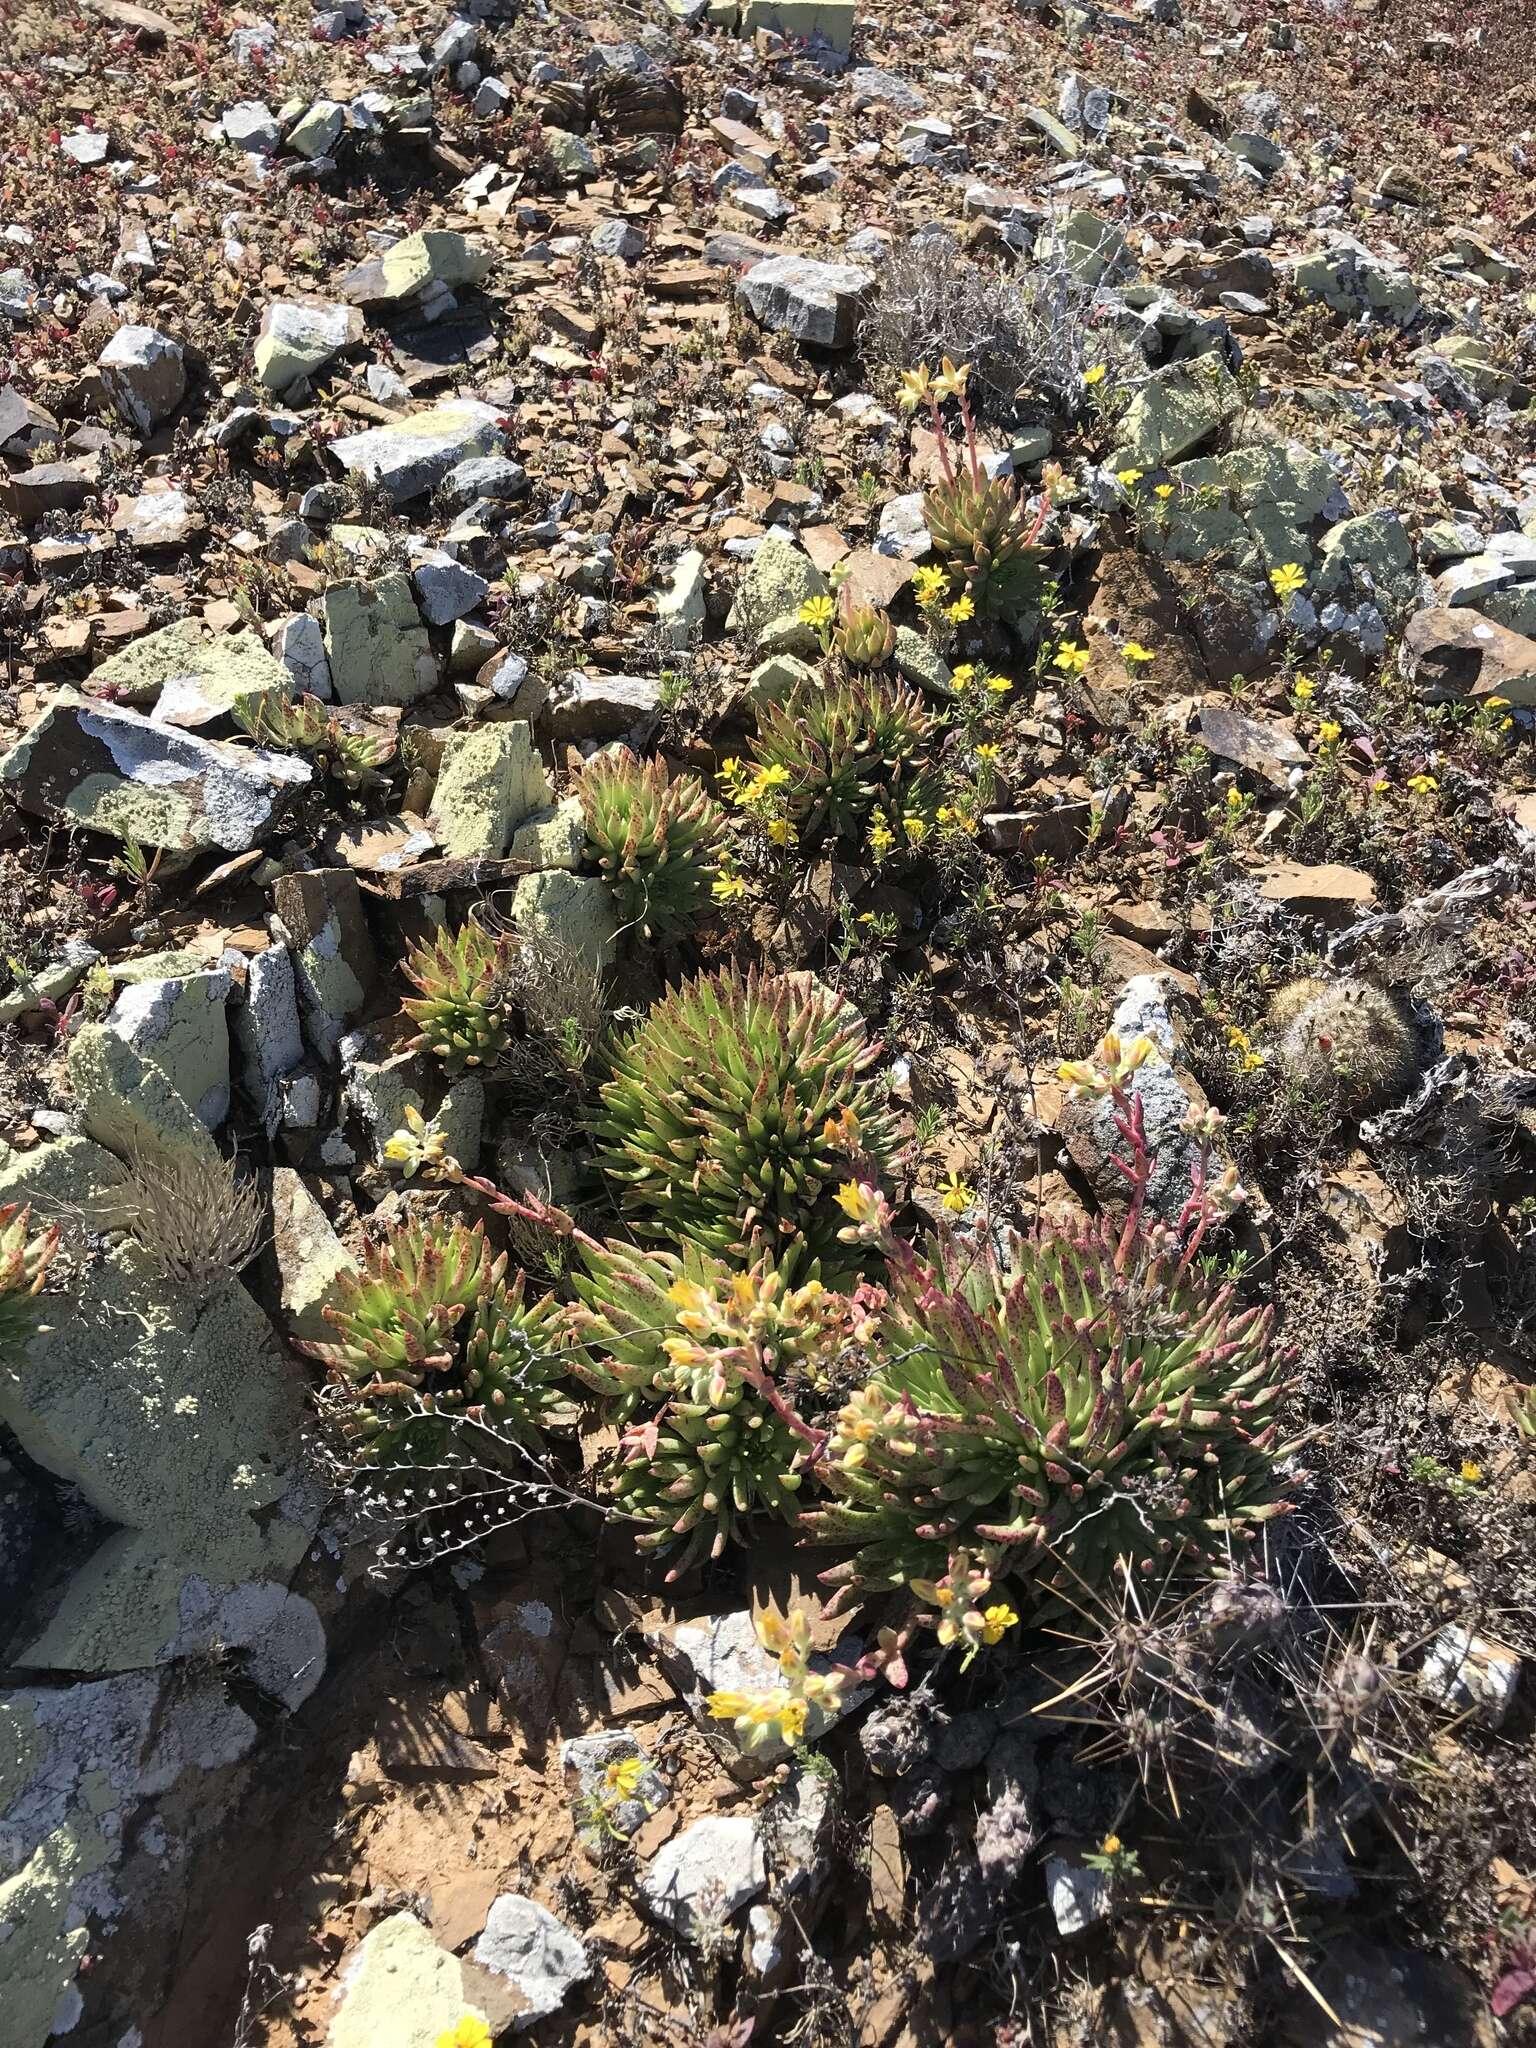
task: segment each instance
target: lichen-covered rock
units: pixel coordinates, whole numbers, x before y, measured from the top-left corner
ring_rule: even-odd
[[[26,812],[154,848],[189,852],[214,847],[233,853],[247,851],[274,827],[290,800],[313,779],[309,764],[291,755],[207,740],[129,711],[62,697],[49,705],[0,761],[0,780]]]
[[[318,869],[279,877],[273,892],[275,919],[285,943],[292,947],[304,1029],[317,1055],[325,1062],[334,1058],[341,1033],[364,1005],[376,973],[375,953],[363,911],[357,877],[350,869]]]
[[[342,1968],[339,2004],[328,2033],[328,2048],[434,2048],[466,2018],[487,2021],[487,2008],[470,1995],[460,1960],[442,1947],[412,1914],[400,1912],[374,1924]]]
[[[122,1159],[137,1154],[165,1161],[197,1157],[210,1162],[218,1155],[207,1129],[158,1065],[146,1058],[125,1038],[101,1024],[82,1024],[70,1040],[67,1058],[68,1081],[86,1135]]]
[[[1191,363],[1178,363],[1153,373],[1137,390],[1118,428],[1123,442],[1109,464],[1116,470],[1133,466],[1146,471],[1172,463],[1215,435],[1242,408],[1242,395],[1236,381],[1217,355],[1206,355]]]
[[[752,314],[766,326],[802,342],[829,349],[845,348],[853,340],[865,298],[875,283],[874,274],[853,264],[818,262],[807,257],[787,254],[763,259],[746,272],[738,284],[738,293]]]
[[[327,658],[336,698],[342,703],[406,707],[439,686],[437,663],[406,576],[395,572],[372,583],[356,581],[333,585],[321,599]]]
[[[257,378],[267,390],[280,394],[324,368],[338,352],[362,339],[363,317],[355,307],[321,301],[280,301],[270,304],[264,312],[254,348],[254,362]]]
[[[691,1942],[708,1941],[705,1929],[728,1922],[766,1887],[766,1866],[756,1818],[739,1815],[710,1815],[698,1820],[663,1845],[639,1880],[640,1895],[651,1913]]]
[[[429,824],[445,854],[455,857],[500,857],[507,849],[516,829],[550,802],[551,788],[542,762],[533,747],[531,726],[523,721],[511,720],[451,734],[445,744]]]
[[[566,1925],[532,1899],[506,1892],[492,1902],[483,1931],[473,1950],[474,1960],[487,1970],[507,1979],[525,2003],[514,2024],[520,2030],[557,2011],[569,1991],[589,1976],[592,1964],[584,1943]]]
[[[404,503],[425,493],[467,459],[500,453],[504,442],[500,415],[489,405],[468,399],[454,401],[334,441],[329,451],[348,474],[364,477],[382,488],[395,503]]]
[[[559,868],[520,877],[509,913],[513,927],[534,937],[546,937],[597,969],[607,968],[614,958],[618,936],[618,919],[611,891],[600,876],[580,876]]]
[[[183,975],[140,980],[121,991],[107,1019],[107,1028],[163,1072],[179,1096],[210,1129],[217,1129],[227,1115],[230,1101],[230,1045],[226,1009],[232,990],[232,976],[226,968],[214,968]]]
[[[727,622],[728,630],[743,634],[758,650],[782,653],[814,654],[819,648],[814,631],[798,620],[798,610],[809,598],[827,595],[827,581],[810,557],[795,542],[778,535],[769,535],[759,544],[737,588]]]

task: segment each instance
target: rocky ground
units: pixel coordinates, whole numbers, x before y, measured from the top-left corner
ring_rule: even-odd
[[[252,10],[88,0],[76,12],[9,4],[0,83],[0,1660],[0,2048],[584,2043],[1387,2048],[1536,2039],[1536,1766],[1532,1766],[1536,1340],[1536,69],[1519,5],[1225,0],[900,7],[827,0],[473,0],[464,14],[346,0]],[[1101,1226],[1100,1267],[984,1327],[975,1374],[1028,1353],[1033,1390],[974,1426],[1049,1541],[998,1540],[979,1473],[916,1497],[901,1556],[828,1609],[825,1579],[943,1436],[987,1247],[1038,1229],[1029,1263]],[[680,1053],[678,1004],[749,969],[768,1009],[742,1038],[714,1011]],[[801,1018],[773,1088],[737,1088],[742,1048]],[[1080,1387],[1074,1353],[1110,1329],[1137,1370]],[[881,1394],[930,1332],[931,1404]],[[1176,1344],[1220,1338],[1187,1397]]]

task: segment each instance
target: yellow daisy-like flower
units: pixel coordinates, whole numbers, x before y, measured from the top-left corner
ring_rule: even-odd
[[[956,666],[951,672],[951,684],[956,693],[963,693],[969,689],[975,678],[975,664],[963,663]]]
[[[950,624],[961,624],[973,618],[975,614],[975,605],[970,592],[965,592],[945,608],[945,615]]]
[[[438,2036],[436,2048],[492,2048],[493,2037],[485,2021],[477,2016],[467,2015],[457,2022],[455,2026],[444,2031]]]
[[[1165,502],[1173,495],[1175,487],[1172,483],[1165,482],[1154,487],[1156,497]]]
[[[1307,580],[1306,574],[1300,564],[1291,561],[1269,572],[1269,580],[1276,596],[1284,602],[1304,588]]]
[[[1128,467],[1116,472],[1116,481],[1127,491],[1133,490],[1136,484],[1140,482],[1145,473],[1142,469],[1134,467]]]
[[[941,1185],[941,1207],[948,1213],[961,1214],[971,1207],[975,1199],[974,1189],[953,1170]]]
[[[1247,800],[1243,792],[1233,785],[1227,790],[1226,801],[1229,810],[1235,812],[1245,808]]]
[[[1090,656],[1088,647],[1065,641],[1057,649],[1053,659],[1053,666],[1067,674],[1081,674],[1089,666]]]
[[[1020,1617],[1009,1605],[1000,1603],[986,1608],[983,1612],[982,1641],[988,1645],[995,1644],[1009,1628],[1017,1625]]]
[[[626,1801],[634,1798],[650,1767],[647,1759],[641,1756],[631,1756],[609,1763],[604,1773],[604,1788],[616,1801]]]
[[[1317,735],[1320,746],[1326,749],[1336,746],[1342,736],[1342,726],[1335,720],[1322,720],[1319,725]]]
[[[1415,794],[1424,795],[1430,794],[1438,790],[1439,784],[1435,777],[1426,773],[1419,773],[1407,778],[1406,787]]]
[[[1293,680],[1292,693],[1296,700],[1304,704],[1310,701],[1316,694],[1316,684],[1304,675],[1299,675]]]
[[[1125,661],[1134,665],[1143,665],[1156,659],[1154,652],[1135,640],[1129,640],[1122,645],[1121,654]]]
[[[1121,1854],[1123,1847],[1121,1839],[1115,1834],[1111,1833],[1104,1838],[1100,1845],[1100,1854],[1107,1857],[1115,1857]]]
[[[769,819],[764,828],[767,836],[772,843],[779,846],[785,846],[789,844],[791,836],[791,827],[788,819],[783,817]]]
[[[988,692],[995,696],[1000,696],[1009,692],[1013,686],[1012,679],[999,675],[990,675],[987,680],[986,687]]]
[[[799,607],[798,618],[804,624],[818,631],[832,622],[835,614],[835,601],[830,595],[816,595],[806,599]]]
[[[1000,749],[997,743],[991,742],[979,742],[973,750],[978,760],[987,763],[993,763],[999,758]]]
[[[921,607],[927,608],[939,602],[945,594],[948,583],[947,572],[941,568],[929,565],[918,568],[913,574],[913,588],[916,601]]]
[[[1474,1486],[1481,1483],[1484,1475],[1481,1467],[1473,1461],[1463,1461],[1460,1467],[1459,1476],[1462,1482],[1470,1486]]]
[[[877,819],[870,826],[868,837],[869,845],[874,852],[881,853],[888,851],[895,843],[894,835],[883,820]]]
[[[1083,373],[1083,384],[1090,388],[1101,382],[1107,375],[1107,365],[1101,363],[1095,365]]]
[[[724,903],[734,902],[744,898],[747,893],[747,886],[744,878],[737,874],[722,874],[716,878],[712,885],[711,893],[715,900]]]

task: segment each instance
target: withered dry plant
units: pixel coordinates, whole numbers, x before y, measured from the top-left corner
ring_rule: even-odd
[[[1059,257],[1048,257],[1025,270],[987,267],[965,256],[949,235],[925,234],[894,249],[882,269],[874,301],[860,334],[868,360],[899,370],[948,358],[972,365],[971,389],[979,418],[1001,424],[1014,420],[1020,393],[1031,392],[1063,400],[1077,391],[1086,362],[1095,291]]]
[[[161,1154],[132,1149],[120,1180],[98,1191],[87,1203],[69,1206],[68,1215],[93,1234],[124,1234],[135,1240],[168,1280],[200,1297],[223,1275],[239,1273],[254,1257],[264,1238],[265,1208],[259,1179],[240,1175],[238,1160],[220,1157],[210,1150]]]

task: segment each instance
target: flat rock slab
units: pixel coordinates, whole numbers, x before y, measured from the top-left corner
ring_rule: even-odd
[[[640,1893],[652,1914],[686,1938],[694,1939],[702,1921],[729,1920],[762,1892],[766,1884],[765,1858],[756,1820],[740,1815],[704,1817],[664,1844],[640,1879]]]
[[[209,637],[192,620],[182,620],[132,641],[91,673],[90,688],[115,706],[137,707],[151,702],[153,722],[191,730],[228,717],[235,704],[243,700],[285,699],[293,694],[289,672],[267,649],[257,634],[247,629]]]
[[[160,1068],[200,1121],[216,1130],[228,1113],[230,1102],[230,1045],[226,1009],[232,990],[232,975],[222,967],[186,975],[142,980],[122,990],[107,1020],[107,1028]]]
[[[568,1927],[535,1901],[516,1894],[502,1894],[493,1901],[482,1933],[473,1951],[474,1962],[510,1983],[526,2002],[526,2010],[513,2022],[518,2031],[558,2010],[567,1993],[590,1974],[591,1962],[584,1944]]]
[[[451,230],[430,230],[407,235],[378,257],[358,266],[341,281],[342,295],[354,306],[404,305],[433,284],[453,288],[480,282],[488,274],[494,260],[491,250]]]
[[[209,741],[129,711],[61,698],[49,706],[0,762],[0,781],[29,813],[151,847],[183,852],[215,848],[231,853],[247,852],[275,826],[288,802],[313,779],[308,764],[291,755]]]
[[[332,442],[330,451],[348,474],[362,477],[380,486],[395,503],[403,503],[434,488],[449,472],[468,459],[501,453],[505,441],[500,416],[494,408],[475,400],[458,400]]]
[[[1431,607],[1416,613],[1406,628],[1399,658],[1401,672],[1421,696],[1434,700],[1503,697],[1518,708],[1536,707],[1536,641],[1463,607]]]
[[[321,599],[327,659],[336,700],[345,704],[407,706],[438,687],[438,671],[428,635],[416,607],[409,578],[397,572],[370,583],[358,581],[333,585]]]
[[[1329,927],[1345,927],[1373,908],[1377,900],[1374,879],[1364,871],[1333,863],[1310,865],[1276,861],[1261,874],[1259,892],[1264,899],[1315,917]]]
[[[362,339],[364,322],[357,308],[332,302],[278,301],[266,307],[254,348],[254,364],[258,378],[265,388],[278,394],[323,368],[338,352]]]
[[[545,770],[532,745],[532,728],[525,722],[514,720],[450,735],[445,745],[429,824],[442,850],[451,857],[500,856],[505,853],[517,826],[551,803],[551,790]]]

